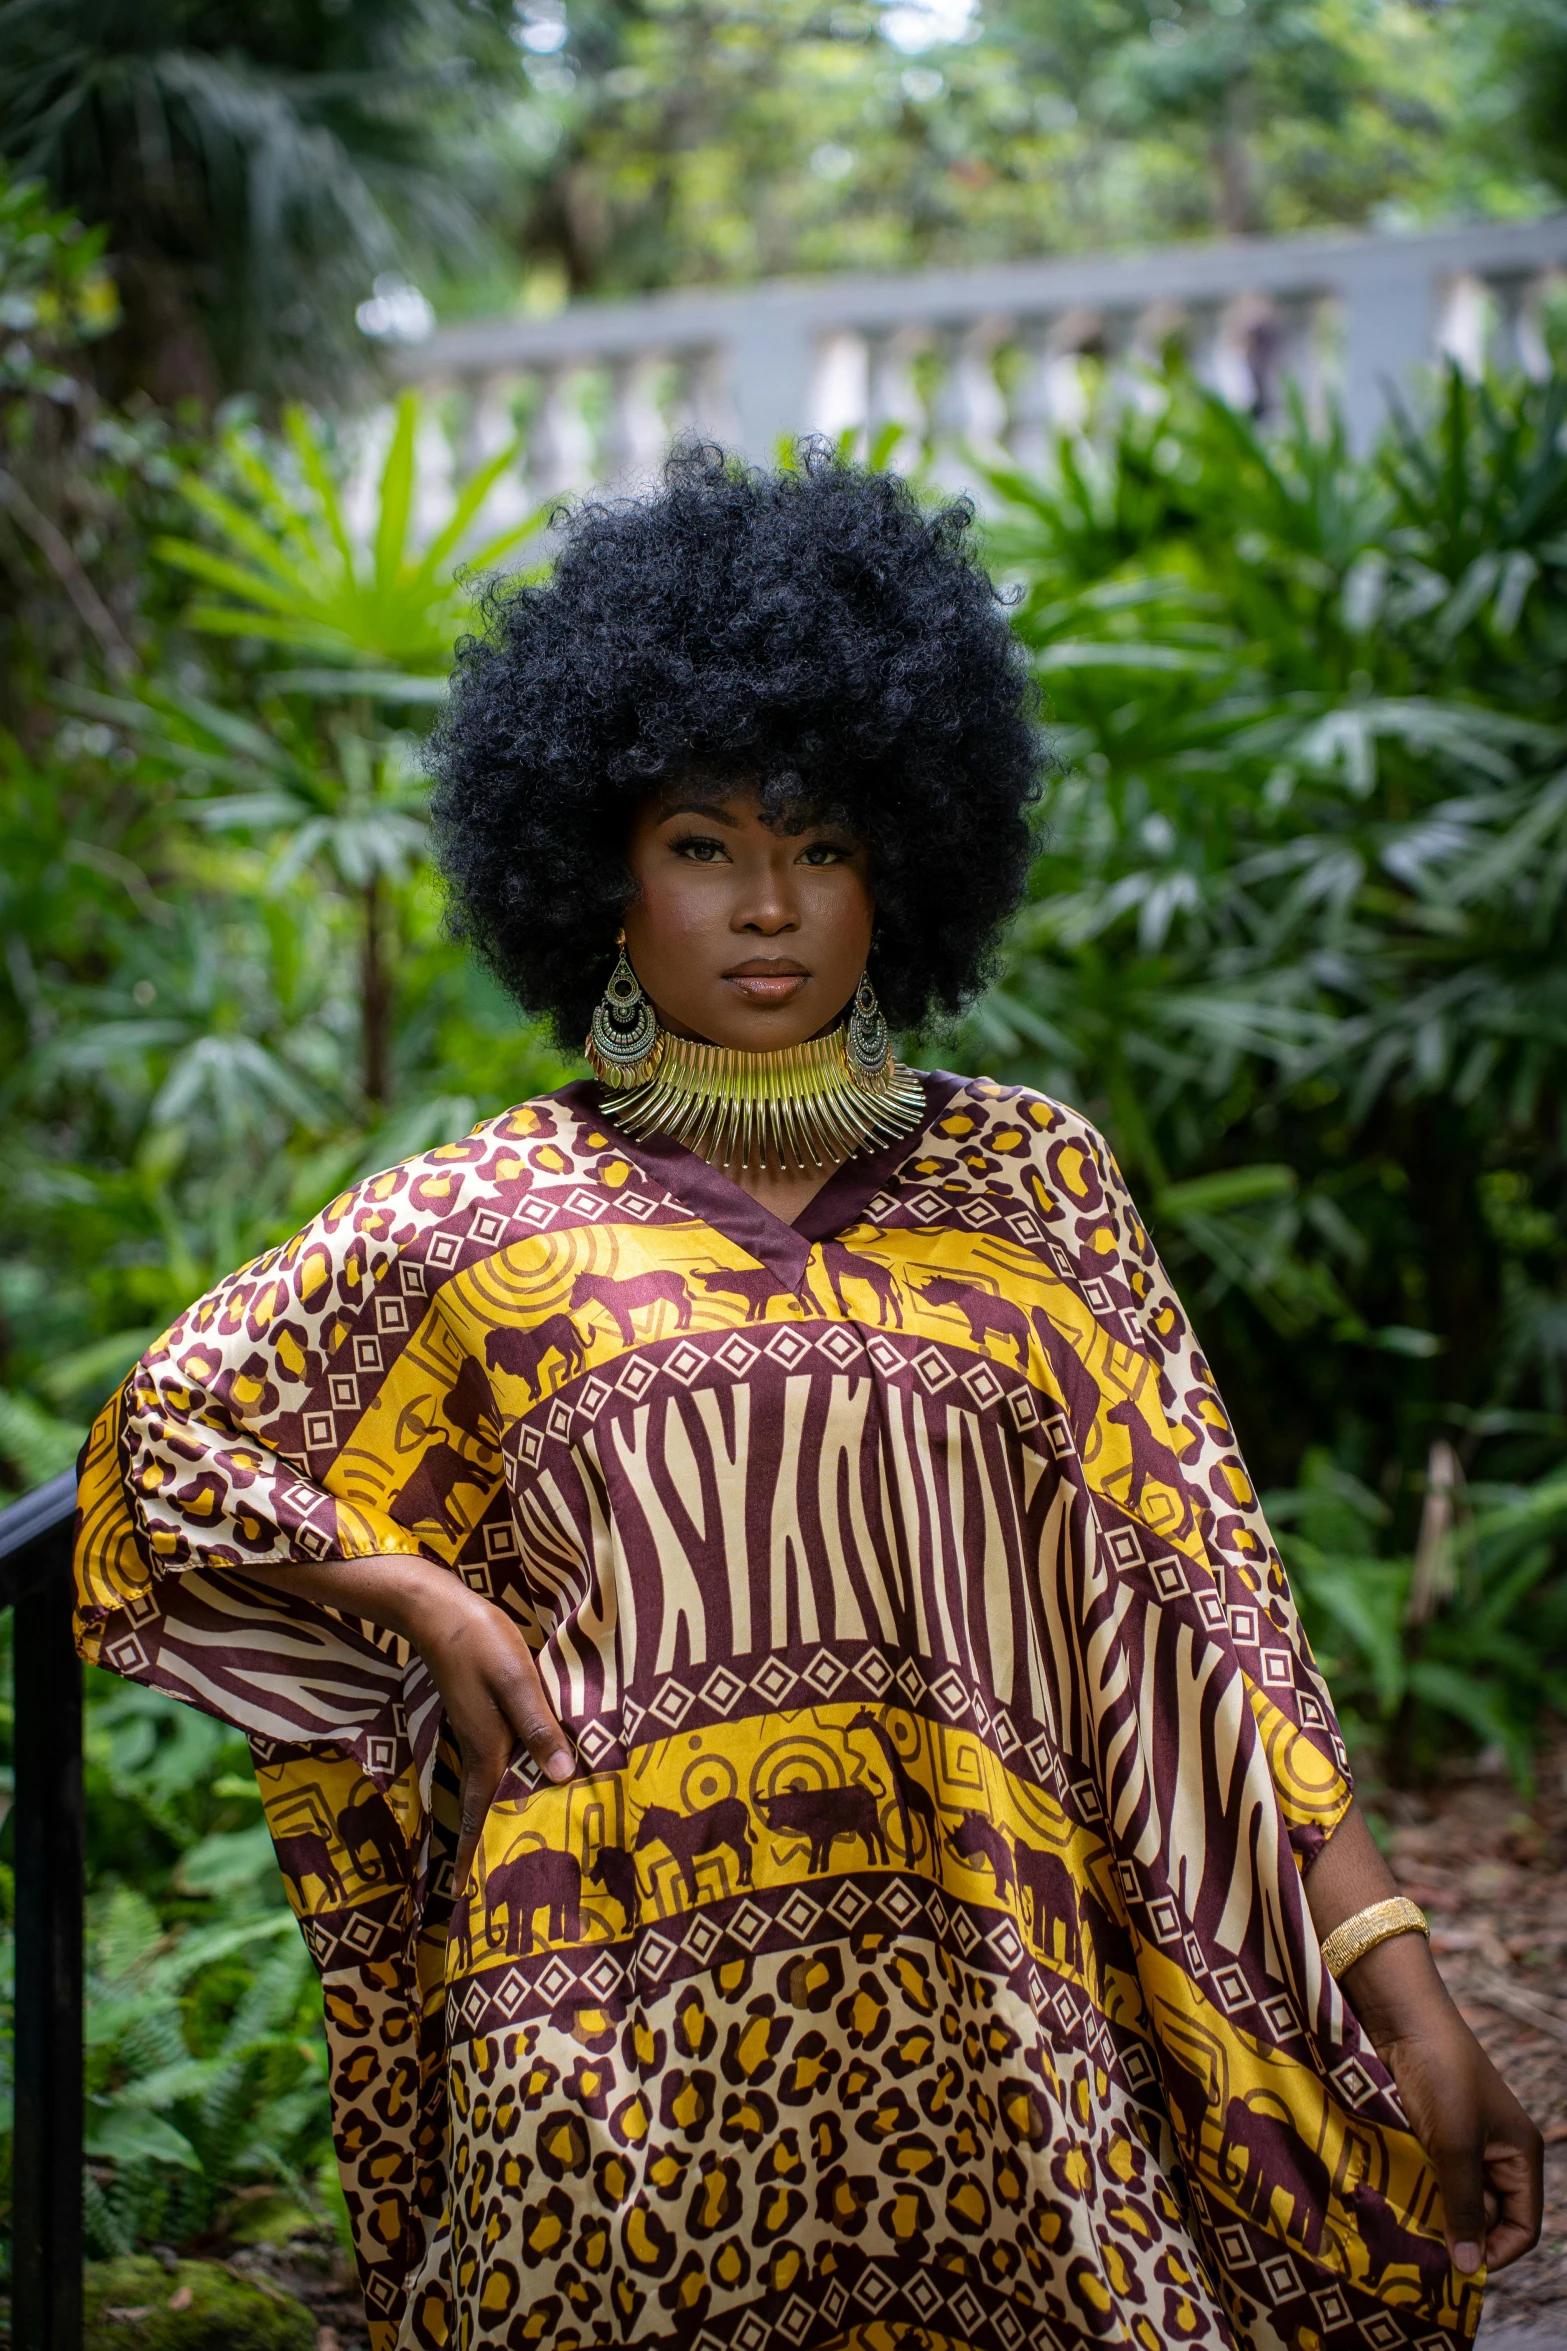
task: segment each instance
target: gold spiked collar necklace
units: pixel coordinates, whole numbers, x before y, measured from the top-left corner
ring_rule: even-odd
[[[896,1140],[911,1131],[926,1109],[918,1079],[885,1048],[878,1068],[866,1069],[853,1050],[852,1023],[847,1020],[824,1036],[772,1052],[723,1048],[661,1029],[646,1059],[631,1071],[617,1069],[590,1049],[589,1057],[611,1096],[605,1110],[632,1140],[659,1132],[717,1167],[771,1165],[804,1173],[829,1168],[865,1149]]]

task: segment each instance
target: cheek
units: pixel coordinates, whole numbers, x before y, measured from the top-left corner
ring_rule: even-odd
[[[847,957],[862,956],[869,945],[874,922],[874,904],[865,881],[858,873],[847,869],[828,869],[815,877],[805,896],[809,919],[832,949]]]
[[[723,924],[727,908],[719,902],[721,894],[713,889],[710,875],[696,868],[674,865],[661,868],[643,881],[637,900],[627,910],[625,921],[664,943],[694,939]]]

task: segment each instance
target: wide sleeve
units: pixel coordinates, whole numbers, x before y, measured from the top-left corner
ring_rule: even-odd
[[[1316,1663],[1217,1383],[1108,1144],[1087,1121],[1060,1105],[1037,1100],[1036,1123],[1045,1125],[1041,1205],[1048,1201],[1056,1224],[1068,1229],[1087,1295],[1105,1326],[1121,1331],[1152,1374],[1148,1392],[1123,1407],[1190,1511],[1209,1573],[1193,1596],[1209,1630],[1238,1661],[1291,1845],[1302,1867],[1308,1867],[1349,1807],[1353,1791],[1347,1754],[1329,1693]]]
[[[285,1245],[256,1259],[200,1299],[150,1348],[93,1427],[81,1465],[77,1550],[78,1642],[84,1657],[192,1703],[264,1743],[336,1745],[383,1785],[433,1742],[434,1695],[420,1664],[392,1634],[252,1580],[247,1568],[390,1553],[424,1556],[464,1572],[510,1529],[493,1408],[481,1370],[459,1351],[430,1304],[443,1233],[463,1206],[474,1148],[455,1144],[372,1178],[339,1198]]]

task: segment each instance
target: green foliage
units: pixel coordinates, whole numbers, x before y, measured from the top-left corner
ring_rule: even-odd
[[[1558,196],[1567,191],[1567,7],[1562,0],[1492,0],[1486,12],[1497,134],[1517,141],[1547,187]]]
[[[102,233],[51,207],[38,183],[15,178],[0,163],[0,725],[26,724],[41,677],[90,663],[124,675],[134,666],[148,596],[144,527],[169,479],[170,430],[163,419],[143,413],[133,418],[105,412],[84,380],[103,339],[121,315],[114,279],[104,257]]]
[[[180,1889],[222,1898],[223,1922],[169,1939],[153,1905],[133,1888],[119,1887],[97,1904],[87,2037],[89,2081],[85,2151],[89,2160],[88,2229],[101,2250],[124,2252],[152,2238],[182,2242],[204,2230],[236,2180],[278,2178],[300,2185],[329,2155],[325,2067],[314,1969],[289,1911],[250,1917],[255,1891],[275,1877],[265,1829],[196,1844],[180,1872]]]
[[[532,298],[831,268],[953,264],[1241,229],[1275,231],[1533,208],[1541,196],[1532,165],[1473,101],[1487,62],[1484,11],[1398,0],[981,0],[963,37],[916,46],[919,11],[862,0],[646,0],[642,6],[543,2],[524,11],[539,47],[524,49],[532,100],[517,113],[513,236],[531,263]],[[472,288],[470,299],[498,308],[512,291],[498,276]]]
[[[1269,1498],[1270,1516],[1348,1735],[1363,1753],[1381,1750],[1395,1766],[1429,1765],[1455,1726],[1483,1747],[1500,1750],[1518,1782],[1528,1785],[1540,1714],[1567,1712],[1567,1580],[1560,1571],[1567,1528],[1567,1475],[1557,1472],[1529,1485],[1469,1488],[1457,1527],[1427,1506],[1415,1554],[1390,1557],[1382,1547],[1394,1510],[1319,1448],[1307,1454],[1298,1488]]]
[[[520,449],[508,444],[466,479],[439,525],[419,544],[415,534],[422,410],[415,394],[400,398],[373,493],[372,525],[357,545],[328,435],[306,410],[292,408],[284,415],[285,450],[273,452],[249,429],[232,428],[219,444],[233,490],[221,487],[206,473],[187,474],[180,484],[209,537],[166,536],[153,552],[202,584],[207,597],[188,614],[198,630],[276,645],[338,665],[338,672],[302,689],[406,699],[414,677],[444,678],[457,632],[474,614],[473,585],[545,525],[547,505],[504,527],[482,531],[486,503],[517,469]]]
[[[486,566],[534,526],[486,532],[483,507],[499,476],[489,467],[458,495],[452,523],[418,540],[420,410],[404,402],[356,538],[322,433],[298,417],[283,448],[238,435],[188,487],[193,530],[160,542],[204,591],[191,623],[218,638],[223,666],[203,669],[187,640],[179,678],[147,679],[134,691],[58,688],[69,714],[40,758],[0,750],[0,913],[10,942],[0,1163],[12,1180],[12,1247],[0,1265],[0,1299],[31,1401],[12,1399],[15,1449],[0,1428],[0,1459],[30,1474],[81,1434],[72,1413],[95,1400],[193,1293],[295,1226],[351,1177],[446,1136],[563,1074],[561,1064],[441,934],[439,904],[423,855],[423,799],[410,720],[426,717]],[[320,668],[272,667],[278,636]]]
[[[1319,1447],[1368,1500],[1361,1523],[1324,1536],[1322,1478],[1280,1503],[1311,1617],[1372,1731],[1427,1757],[1457,1724],[1523,1760],[1540,1705],[1563,1703],[1567,1639],[1557,1486],[1567,1407],[1567,922],[1567,387],[1471,386],[1453,373],[1430,427],[1396,426],[1374,463],[1352,461],[1337,430],[1260,433],[1217,400],[1177,382],[1107,413],[1098,432],[1061,441],[1046,482],[998,472],[990,542],[1046,696],[1059,766],[1006,976],[972,1017],[969,1053],[1094,1112],[1111,1134],[1236,1408],[1253,1468],[1281,1487]],[[1418,1640],[1403,1621],[1432,1446],[1450,1443],[1476,1497],[1458,1589]],[[1536,1510],[1530,1574],[1519,1571],[1507,1512]]]
[[[1161,236],[1216,226],[1232,234],[1295,228],[1317,219],[1363,219],[1367,204],[1428,205],[1442,177],[1446,199],[1480,195],[1484,175],[1468,180],[1456,95],[1468,30],[1461,13],[1379,5],[1377,0],[1189,0],[1180,8],[1152,0],[1012,0],[993,13],[1034,72],[1055,78],[1075,117],[1075,142],[1094,175],[1101,218],[1128,206],[1169,206]]]
[[[114,326],[120,312],[112,275],[104,264],[105,232],[85,230],[73,214],[53,211],[37,182],[7,179],[0,186],[0,315],[7,337],[0,355],[0,386],[59,394],[69,389],[59,361]]]

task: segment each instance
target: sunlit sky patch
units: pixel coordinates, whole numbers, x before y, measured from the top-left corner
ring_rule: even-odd
[[[964,39],[975,29],[978,0],[900,0],[884,9],[880,26],[885,37],[898,48],[909,53]]]

